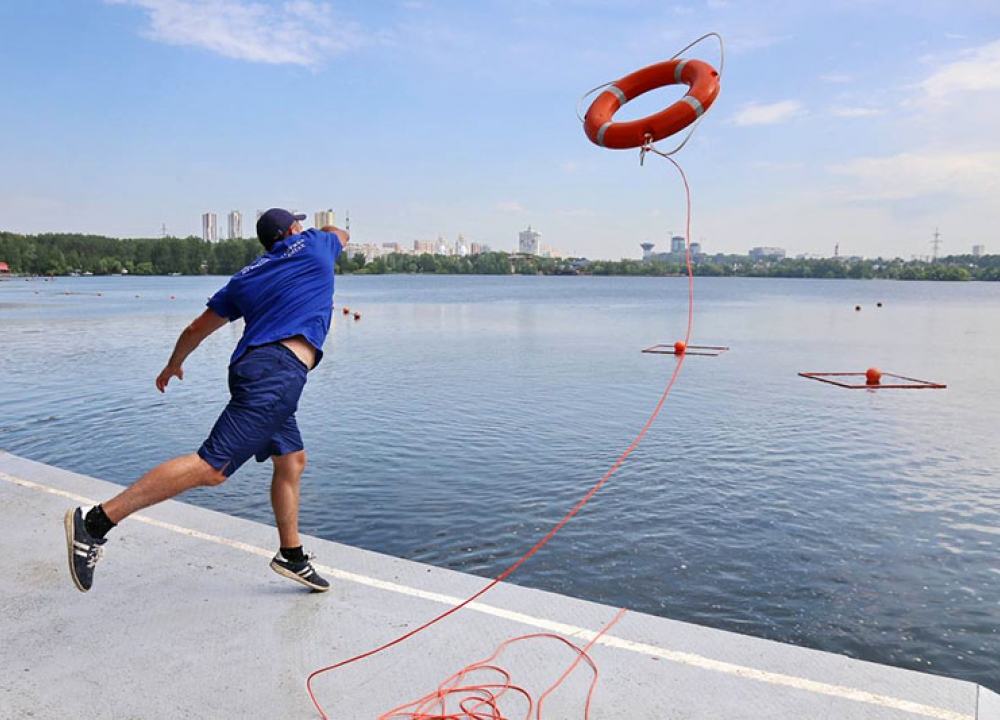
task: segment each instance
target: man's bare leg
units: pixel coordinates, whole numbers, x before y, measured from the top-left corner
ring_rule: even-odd
[[[216,470],[195,453],[173,459],[156,467],[118,495],[102,505],[89,509],[79,507],[68,510],[64,518],[69,564],[71,576],[77,588],[84,592],[92,587],[94,567],[102,555],[106,532],[134,512],[171,498],[197,486],[222,484],[226,479],[225,473]],[[88,530],[87,523],[92,514],[95,526]]]
[[[226,480],[226,475],[211,466],[196,453],[175,458],[160,465],[148,472],[132,485],[112,499],[102,504],[104,511],[110,520],[117,524],[133,513],[176,496],[194,487],[218,485]]]
[[[279,534],[280,545],[281,549],[272,561],[270,567],[278,573],[307,586],[315,592],[324,592],[329,590],[329,583],[319,575],[302,549],[298,528],[298,522],[301,476],[306,464],[306,455],[304,451],[297,451],[283,456],[272,456],[272,462],[274,467],[271,488],[271,499]]]
[[[301,476],[306,465],[306,453],[302,450],[285,455],[272,457],[273,473],[271,488],[271,500],[279,535],[281,548],[295,548],[301,545],[298,529],[298,522],[300,495],[300,484]]]

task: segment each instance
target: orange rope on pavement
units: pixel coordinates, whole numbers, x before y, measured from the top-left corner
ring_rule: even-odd
[[[597,666],[588,654],[594,643],[622,618],[626,611],[623,607],[610,622],[583,648],[558,635],[547,633],[534,633],[506,640],[489,657],[468,666],[457,672],[440,684],[437,690],[418,700],[398,707],[380,716],[379,720],[503,720],[513,716],[503,712],[500,705],[506,695],[513,695],[527,705],[526,720],[542,718],[542,707],[547,697],[584,661],[593,672],[584,707],[584,718],[589,718],[590,705],[599,674]],[[540,695],[536,708],[529,690],[512,682],[511,674],[494,661],[508,647],[514,644],[539,639],[559,641],[574,651],[575,659],[556,681]],[[474,682],[473,675],[485,675],[483,682]]]

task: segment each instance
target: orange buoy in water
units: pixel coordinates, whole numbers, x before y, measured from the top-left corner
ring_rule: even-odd
[[[871,367],[865,372],[866,378],[866,384],[871,385],[879,385],[882,375],[881,371],[875,367]]]
[[[349,308],[345,306],[343,309],[343,313],[344,315],[348,315],[350,314],[350,310]]]
[[[360,312],[355,312],[353,316],[355,321],[357,321],[361,319],[361,315]]]
[[[674,345],[674,350],[675,354],[680,355],[685,353],[687,347],[685,341],[677,341]]]

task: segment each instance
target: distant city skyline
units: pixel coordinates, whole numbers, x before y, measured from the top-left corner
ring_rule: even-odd
[[[489,251],[490,245],[482,242],[468,242],[460,231],[453,243],[448,243],[441,234],[434,240],[413,239],[413,252],[426,252],[432,254],[453,254],[461,256]],[[528,226],[528,230],[519,232],[518,241],[512,241],[515,246],[513,251],[548,257],[560,257],[562,253],[551,247],[542,247],[539,242],[542,234]],[[406,246],[399,240],[383,241],[353,241],[348,248],[351,253],[357,252],[367,255],[369,260],[387,252],[385,248],[394,247],[400,252],[407,252]],[[209,211],[201,214],[202,231],[201,238],[207,242],[218,242],[217,213]],[[238,210],[231,210],[227,216],[228,228],[227,239],[242,239],[242,213]],[[313,212],[312,227],[336,226],[336,212],[333,207]],[[258,208],[255,212],[255,222],[265,211]],[[299,209],[291,208],[292,214],[303,214]],[[161,234],[167,235],[165,223]],[[303,225],[309,228],[308,219]]]

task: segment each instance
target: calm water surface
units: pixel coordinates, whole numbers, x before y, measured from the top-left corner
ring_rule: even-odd
[[[978,682],[1000,691],[1000,372],[1000,284],[697,279],[693,343],[732,346],[721,358],[689,357],[657,423],[622,468],[569,525],[510,579],[515,582],[649,613]],[[299,414],[310,457],[303,488],[303,530],[327,539],[485,576],[497,575],[521,556],[597,482],[637,434],[657,403],[678,360],[639,352],[644,347],[683,338],[687,319],[687,279],[655,278],[349,276],[338,279],[337,310],[325,360],[310,376]],[[185,364],[186,377],[160,396],[152,385],[178,334],[225,278],[82,278],[0,282],[0,449],[124,485],[161,460],[197,449],[226,400],[225,367],[242,326],[236,322],[210,338]],[[268,466],[251,463],[220,488],[191,492],[187,501],[269,524]],[[868,367],[948,384],[947,390],[846,390],[796,376],[799,371],[863,371]],[[345,305],[363,314],[360,323],[338,312]]]

